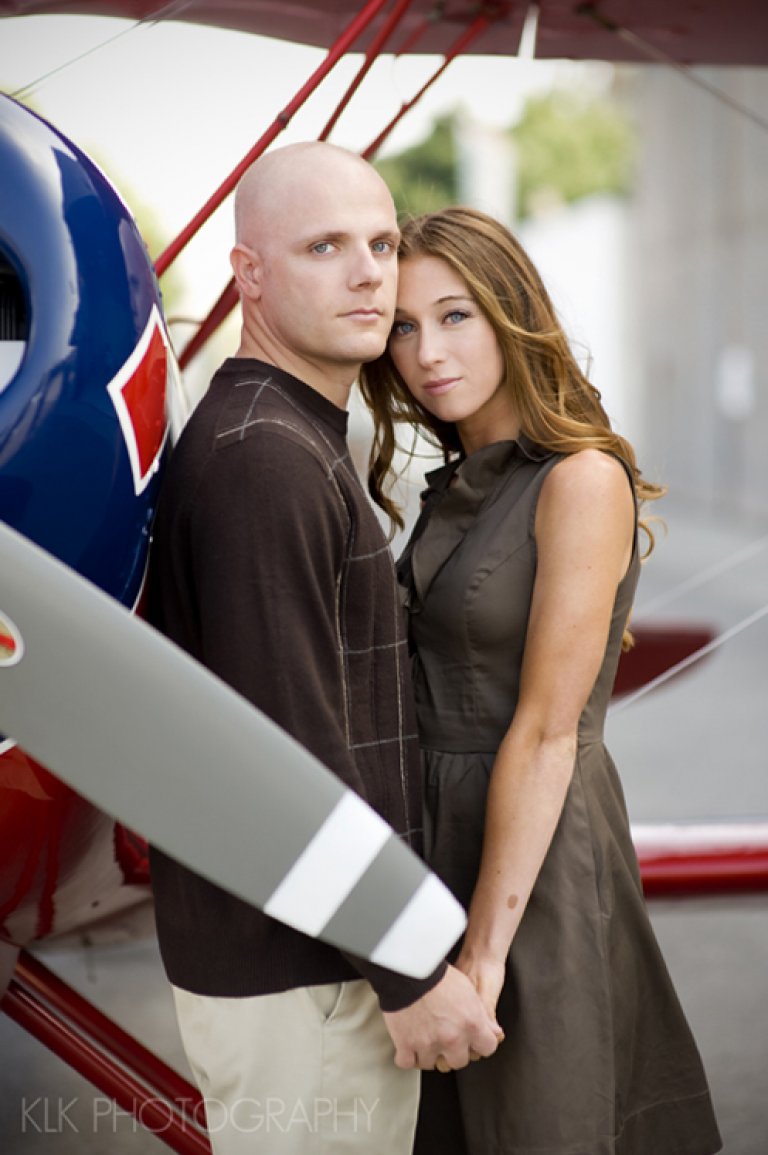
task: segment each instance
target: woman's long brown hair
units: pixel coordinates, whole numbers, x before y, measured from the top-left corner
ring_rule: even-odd
[[[537,444],[556,453],[572,453],[585,448],[596,448],[613,453],[625,462],[633,478],[638,507],[661,496],[666,490],[642,477],[631,444],[612,429],[599,392],[581,370],[537,270],[518,240],[498,221],[477,210],[465,207],[452,207],[411,219],[403,225],[399,256],[400,262],[419,256],[439,257],[464,279],[471,294],[495,331],[504,364],[503,384],[510,390],[521,431]],[[369,471],[369,492],[396,525],[403,526],[402,514],[389,493],[394,480],[393,459],[398,446],[396,431],[406,425],[418,430],[441,449],[446,460],[462,451],[455,425],[437,420],[411,397],[387,350],[378,360],[362,367],[360,388],[373,416],[374,434]],[[654,536],[646,520],[639,523],[647,538],[646,557],[654,546]]]

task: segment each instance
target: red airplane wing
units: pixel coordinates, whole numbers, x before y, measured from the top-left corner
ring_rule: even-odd
[[[575,0],[539,0],[536,57],[647,62],[650,49],[683,64],[727,64],[758,65],[768,63],[768,5],[759,0],[675,0],[597,0],[591,4]],[[194,0],[186,4],[159,9],[164,17],[230,28],[328,48],[364,5],[363,0],[231,0],[223,3]],[[492,0],[480,5],[474,0],[413,0],[400,28],[394,50],[423,53],[443,53],[463,30],[482,14],[488,17],[488,26],[464,50],[474,54],[517,55],[523,27],[531,5],[523,0]],[[60,13],[111,15],[149,21],[159,18],[157,0],[0,0],[0,15],[13,16]],[[365,50],[387,18],[384,10],[362,35],[356,49]]]

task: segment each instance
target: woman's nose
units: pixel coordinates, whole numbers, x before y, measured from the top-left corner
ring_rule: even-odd
[[[422,326],[419,335],[417,355],[420,364],[424,366],[428,366],[442,360],[442,347],[438,334],[433,331],[428,327]]]

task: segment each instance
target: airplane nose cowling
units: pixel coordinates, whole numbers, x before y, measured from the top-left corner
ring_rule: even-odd
[[[148,253],[127,206],[97,166],[51,125],[6,96],[0,99],[0,355],[0,518],[128,606],[134,605],[141,585],[167,432],[165,401],[170,354],[162,316],[160,292]]]
[[[0,95],[0,519],[132,609],[137,606],[146,568],[150,530],[168,437],[166,391],[176,385],[176,371],[163,322],[160,292],[149,256],[128,208],[96,164],[52,126],[10,98]],[[24,943],[83,923],[126,902],[115,824],[0,734],[0,943]],[[6,643],[4,661],[13,658]]]

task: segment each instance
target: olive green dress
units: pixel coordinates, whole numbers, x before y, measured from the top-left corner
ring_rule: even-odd
[[[628,572],[618,588],[603,665],[581,719],[577,758],[561,818],[511,949],[498,1016],[507,1037],[494,1056],[452,1074],[425,1073],[416,1155],[709,1155],[722,1147],[700,1058],[648,920],[619,777],[603,742],[603,726],[640,565],[637,547]],[[561,458],[522,438],[493,444],[429,474],[424,508],[398,569],[409,613],[420,734],[425,766],[426,836],[430,864],[466,906],[479,868],[487,785],[494,755],[515,711],[536,562],[534,519],[541,483]]]

